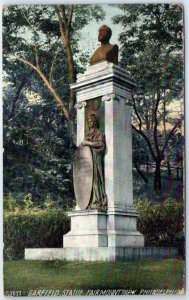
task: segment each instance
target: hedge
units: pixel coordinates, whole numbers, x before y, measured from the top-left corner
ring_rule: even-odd
[[[4,211],[4,258],[9,260],[16,259],[22,259],[24,256],[24,248],[44,248],[48,247],[52,248],[57,247],[62,247],[63,238],[63,234],[67,233],[70,227],[70,223],[68,217],[62,210],[58,209],[51,209],[39,210],[32,209],[28,210]]]
[[[160,203],[155,203],[147,201],[141,201],[136,204],[136,207],[139,214],[137,221],[137,225],[138,229],[145,237],[145,246],[158,246],[177,247],[181,256],[184,256],[184,241],[185,243],[184,234],[184,210],[183,201],[177,201],[173,199],[168,199]]]
[[[24,248],[44,248],[48,247],[52,248],[57,247],[62,247],[63,235],[70,230],[70,221],[66,214],[61,209],[49,207],[43,210],[31,208],[25,209],[17,209],[14,211],[4,210],[4,255],[5,259],[22,259],[24,256]],[[184,257],[184,225],[183,202],[170,199],[168,199],[161,203],[156,203],[145,201],[136,203],[136,207],[139,214],[137,221],[138,230],[145,236],[145,246],[159,246],[178,247],[180,255]]]

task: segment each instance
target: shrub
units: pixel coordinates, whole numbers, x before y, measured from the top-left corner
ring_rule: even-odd
[[[52,248],[57,247],[62,247],[63,234],[67,233],[69,230],[69,220],[66,214],[62,210],[53,208],[47,208],[43,210],[36,209],[32,208],[28,209],[19,209],[18,207],[13,211],[4,210],[4,254],[5,258],[10,260],[15,259],[20,259],[24,257],[24,248],[44,248],[48,247]]]
[[[159,246],[178,247],[181,254],[184,254],[184,221],[183,202],[170,199],[168,199],[163,202],[159,203],[154,203],[146,201],[145,202],[139,201],[136,205],[137,210],[139,214],[137,222],[137,226],[139,231],[145,236],[145,242],[146,246]]]
[[[60,209],[54,207],[53,203],[49,198],[45,205],[45,209],[34,208],[32,203],[29,198],[24,201],[25,208],[20,208],[16,206],[11,196],[8,203],[8,209],[4,209],[4,253],[5,259],[20,259],[24,257],[24,248],[47,248],[62,247],[63,235],[69,231],[70,226],[70,222],[65,212]],[[139,201],[136,203],[136,207],[139,214],[137,225],[138,229],[145,237],[145,246],[159,246],[178,247],[179,251],[182,256],[184,255],[184,238],[183,229],[184,227],[183,202],[170,199],[168,199],[160,203],[154,203],[147,201]]]

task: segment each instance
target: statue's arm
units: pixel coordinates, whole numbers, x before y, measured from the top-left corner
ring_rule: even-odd
[[[91,141],[84,139],[82,143],[83,146],[89,146],[96,149],[103,150],[104,150],[105,146],[105,138],[104,134],[101,134],[98,139],[99,140],[93,141]]]
[[[83,146],[88,146],[92,147],[97,148],[100,146],[98,141],[92,142],[84,139],[82,143]]]

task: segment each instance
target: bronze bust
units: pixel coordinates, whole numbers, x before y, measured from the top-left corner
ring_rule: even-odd
[[[118,45],[112,45],[109,43],[110,37],[111,39],[112,32],[111,28],[106,25],[104,25],[99,28],[98,41],[101,42],[101,46],[96,49],[90,60],[90,65],[92,65],[105,61],[111,62],[115,64],[118,64]]]

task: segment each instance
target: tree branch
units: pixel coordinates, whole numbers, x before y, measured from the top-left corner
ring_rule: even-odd
[[[133,105],[133,107],[136,115],[139,121],[139,126],[140,132],[142,129],[142,121],[136,107],[136,103],[134,98],[132,93]]]
[[[23,88],[27,82],[28,76],[28,75],[24,75],[24,76],[17,90],[15,97],[14,97],[12,106],[11,111],[8,117],[10,121],[13,117],[14,117],[16,108],[17,101],[19,100],[20,94]],[[32,75],[33,71],[32,69],[32,71],[29,75],[30,76]]]
[[[134,159],[134,165],[137,171],[144,181],[146,183],[148,183],[148,179],[147,178],[144,174],[139,168],[137,163]]]
[[[167,146],[168,142],[174,133],[177,127],[181,125],[182,123],[182,117],[174,126],[169,133],[165,141],[165,143],[161,152],[162,152],[162,157]]]
[[[45,75],[42,72],[42,71],[30,62],[20,57],[14,56],[13,58],[18,60],[34,69],[42,79],[45,84],[51,93],[54,97],[57,103],[57,104],[63,112],[65,117],[66,117],[67,121],[70,121],[70,119],[69,115],[68,110],[67,110],[65,105],[61,98],[49,82]]]
[[[32,31],[36,33],[37,32],[35,28],[29,20],[29,19],[22,8],[21,9],[22,13],[29,26],[31,27]]]
[[[39,63],[39,59],[37,46],[35,43],[35,51],[36,65],[39,70],[40,68]]]
[[[62,14],[63,21],[66,32],[68,28],[67,27],[67,21],[68,23],[65,11],[65,5],[60,5],[61,10]]]
[[[52,62],[49,74],[49,81],[52,86],[52,74],[54,69],[54,65],[57,57],[60,51],[61,53],[61,50],[60,50],[58,51],[56,52],[58,53],[56,53]]]
[[[74,10],[74,5],[71,5],[71,8],[70,13],[68,19],[67,25],[68,35],[70,34],[71,24]]]
[[[16,56],[12,56],[11,54],[11,58],[14,59],[18,60],[25,64],[29,66],[37,72],[38,72],[38,70],[37,66],[34,65],[30,62],[23,58]]]
[[[59,10],[57,6],[55,6],[55,8],[59,24],[61,36],[66,50],[68,62],[69,71],[70,75],[70,82],[73,83],[75,82],[75,78],[76,76],[74,66],[74,62],[72,53],[71,44],[70,38],[67,31],[66,32],[65,27],[62,21],[61,16]],[[70,95],[69,108],[70,112],[73,109],[75,100],[74,95],[74,91],[72,90],[70,90]],[[63,7],[63,11],[65,14],[64,5]],[[64,21],[66,21],[65,19]],[[66,16],[65,17],[66,19]]]
[[[147,143],[147,144],[149,148],[153,158],[154,158],[155,161],[156,159],[156,157],[152,148],[152,146],[149,140],[142,130],[137,129],[133,124],[132,127],[132,128],[144,138]]]
[[[65,35],[66,35],[65,31],[65,27],[63,22],[62,21],[59,9],[58,10],[58,6],[55,6],[55,9],[59,24],[60,30],[61,35],[64,42],[65,42]]]
[[[160,92],[158,89],[157,93],[157,97],[155,105],[154,114],[154,139],[156,151],[159,156],[160,154],[160,150],[158,144],[157,130],[158,124],[158,120],[157,116],[158,108],[160,101]]]

